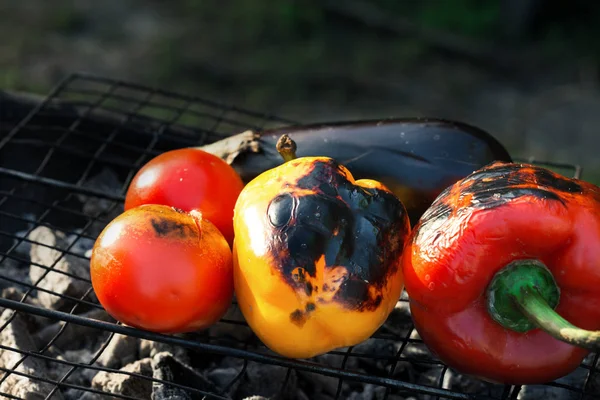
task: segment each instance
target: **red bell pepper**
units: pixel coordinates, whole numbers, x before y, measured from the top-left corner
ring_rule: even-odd
[[[584,181],[564,177],[547,169],[527,164],[496,162],[474,172],[442,192],[416,225],[406,246],[403,258],[403,272],[415,327],[426,345],[443,361],[456,370],[492,382],[511,384],[537,384],[551,381],[572,372],[589,352],[600,349],[600,323],[600,188]]]

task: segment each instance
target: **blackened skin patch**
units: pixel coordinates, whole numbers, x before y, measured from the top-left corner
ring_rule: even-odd
[[[520,164],[494,164],[478,171],[472,174],[463,181],[463,185],[469,188],[468,192],[474,193],[509,188],[517,186],[524,186],[533,192],[537,190],[542,191],[556,193],[582,193],[582,187],[575,181],[562,176],[547,169],[534,166],[523,166]]]
[[[188,225],[172,219],[163,217],[155,217],[151,219],[151,225],[158,237],[170,237],[184,238],[190,235],[191,231],[190,227]]]
[[[390,276],[397,271],[399,258],[409,230],[408,218],[403,204],[393,195],[380,189],[360,187],[349,181],[340,165],[332,160],[314,162],[309,172],[290,186],[291,191],[272,200],[268,208],[270,252],[283,279],[299,293],[308,297],[306,308],[295,310],[290,314],[290,321],[301,326],[309,314],[322,304],[334,302],[349,310],[368,311],[378,308],[384,298],[382,292]],[[323,268],[323,281],[317,280],[317,268]],[[300,189],[296,194],[294,188]]]
[[[290,315],[290,321],[301,328],[306,322],[309,316],[316,308],[315,303],[310,302],[305,305],[304,310],[297,309],[293,311]]]
[[[468,208],[477,209],[492,209],[509,203],[525,196],[529,196],[540,199],[560,202],[564,204],[563,196],[567,194],[576,194],[584,192],[582,186],[574,180],[569,179],[547,169],[531,165],[525,165],[513,163],[493,163],[471,174],[455,184],[449,187],[440,194],[420,220],[420,230],[426,229],[427,226],[438,226],[444,220],[450,217],[453,212],[459,212],[468,211]]]

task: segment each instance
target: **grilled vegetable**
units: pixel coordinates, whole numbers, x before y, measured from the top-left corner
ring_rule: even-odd
[[[415,325],[425,343],[445,362],[456,369],[490,381],[511,384],[536,384],[553,380],[572,372],[591,350],[600,350],[600,332],[586,331],[600,328],[600,189],[592,184],[564,177],[549,170],[532,165],[497,162],[483,168],[448,188],[438,197],[413,230],[403,257],[403,272]]]
[[[90,275],[94,291],[102,305],[111,316],[129,326],[161,333],[181,333],[206,329],[224,316],[233,298],[232,257],[230,247],[221,232],[198,211],[185,212],[172,207],[156,204],[148,204],[129,209],[112,220],[103,230],[95,242],[90,262]]]
[[[289,150],[280,149],[289,161],[261,174],[245,186],[238,198],[234,213],[234,281],[236,297],[241,311],[249,325],[266,346],[281,355],[294,358],[309,358],[340,347],[353,345],[365,340],[381,326],[398,301],[403,287],[400,260],[405,239],[411,230],[404,205],[383,185],[375,180],[355,180],[346,168],[333,159],[325,157],[306,157],[294,159]]]
[[[133,178],[128,187],[125,199],[124,209],[129,210],[143,204],[164,204],[188,212],[195,210],[200,212],[205,220],[209,220],[223,235],[231,246],[233,239],[233,209],[238,196],[244,185],[241,179],[231,166],[215,155],[196,149],[183,148],[164,152],[153,158],[141,167]]]
[[[366,178],[381,181],[397,195],[406,207],[413,225],[442,190],[477,169],[493,161],[513,161],[507,151],[496,139],[486,132],[473,126],[458,122],[435,119],[401,119],[373,120],[293,126],[256,132],[250,131],[201,148],[227,160],[247,182],[263,172],[275,167],[281,163],[280,157],[276,150],[276,142],[282,134],[286,134],[298,144],[298,156],[323,156],[333,158],[348,168],[356,179]]]

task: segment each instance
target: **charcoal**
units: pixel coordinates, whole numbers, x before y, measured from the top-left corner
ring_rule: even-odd
[[[595,400],[600,398],[600,357],[596,362],[596,354],[592,353],[584,360],[583,364],[590,367],[588,382],[586,388],[586,393],[581,400]]]
[[[310,393],[311,397],[316,393],[322,392],[322,393],[334,396],[338,390],[339,379],[335,377],[304,371],[298,371],[298,374],[304,379],[311,383],[314,387],[314,393]],[[317,356],[310,360],[322,365],[337,368],[341,368],[344,361],[345,353],[349,348],[340,348],[334,353],[332,352]],[[349,356],[346,361],[343,369],[360,372],[364,372],[359,368],[358,361],[358,357],[353,356]],[[345,391],[349,390],[348,383],[343,381],[342,386],[342,390]]]
[[[358,362],[362,365],[366,365],[366,367],[380,371],[386,371],[391,364],[400,348],[401,343],[389,340],[371,338],[356,345],[353,350],[353,354],[356,354]]]
[[[316,392],[312,391],[310,396],[306,395],[306,393],[304,393],[307,397],[308,399],[313,400],[333,400],[335,399],[334,395],[330,395],[322,392]],[[338,398],[343,399],[345,397],[341,396]]]
[[[68,361],[80,364],[87,364],[94,356],[94,352],[85,348],[78,350],[68,350],[55,356],[57,360],[61,360]],[[91,379],[98,371],[87,368],[77,368],[69,374],[69,383],[86,386],[90,383]],[[72,366],[68,364],[57,363],[53,363],[51,374],[57,380],[61,379],[71,370]],[[93,371],[91,377],[86,376],[86,372]]]
[[[35,297],[31,296],[24,297],[26,292],[20,288],[16,287],[3,288],[0,295],[3,298],[19,302],[23,301],[27,304],[40,307],[40,303]],[[28,327],[30,332],[36,343],[40,343],[34,333],[41,327],[46,325],[52,321],[49,319],[32,314],[24,314],[24,318],[28,321]],[[5,309],[0,307],[0,313]]]
[[[345,347],[344,348],[335,349],[335,353],[333,352],[328,353],[314,357],[314,359],[317,363],[332,367],[341,367],[344,361],[345,355],[349,348]],[[347,359],[344,368],[346,369],[359,370],[358,362],[358,358],[351,354]]]
[[[401,300],[396,303],[395,307],[386,320],[382,327],[382,331],[387,331],[401,338],[405,337],[413,328],[413,324],[411,316],[409,302],[405,300]]]
[[[29,239],[35,242],[31,247],[31,262],[49,267],[54,266],[51,272],[32,264],[30,270],[30,280],[35,283],[47,272],[37,286],[46,290],[77,298],[83,297],[89,287],[89,283],[55,271],[62,271],[86,279],[90,280],[89,267],[89,261],[71,254],[65,254],[60,250],[68,248],[68,241],[66,235],[62,232],[52,230],[41,225],[30,233]],[[72,300],[57,296],[45,291],[38,291],[37,296],[43,307],[66,311],[72,308],[74,304]],[[93,291],[86,298],[94,299]]]
[[[150,399],[152,392],[152,381],[141,377],[104,371],[100,371],[94,377],[92,381],[92,388],[103,391],[108,393],[125,395],[135,397],[146,399]],[[138,374],[148,377],[152,377],[152,359],[145,358],[129,364],[120,369],[120,371]]]
[[[14,234],[15,237],[13,241],[14,250],[17,253],[29,257],[31,247],[31,243],[26,240],[27,236],[30,231],[36,224],[36,216],[31,213],[23,213],[23,219],[27,220],[25,229],[17,231]]]
[[[289,377],[287,377],[288,373],[288,368],[274,365],[249,362],[237,385],[234,398],[242,398],[254,395],[262,396],[270,398],[277,398],[278,400],[293,399],[297,386],[297,376],[294,370],[289,371]],[[285,387],[282,385],[285,381]]]
[[[72,388],[68,388],[62,391],[65,400],[101,400],[101,396],[94,393],[85,392],[81,390]]]
[[[443,365],[436,365],[417,375],[416,383],[429,387],[446,389],[451,391],[456,392],[489,398],[502,398],[504,389],[504,385],[496,385],[488,384],[480,380],[473,376],[461,374],[449,368],[444,369]],[[420,394],[415,397],[420,400],[431,400],[439,398],[435,395]]]
[[[208,328],[208,332],[211,337],[215,337],[221,339],[230,337],[240,342],[246,342],[252,337],[253,333],[249,327],[237,323],[223,322],[219,322]],[[224,320],[245,323],[244,317],[240,310],[238,304],[232,303],[223,317]]]
[[[85,182],[82,186],[93,190],[102,192],[111,195],[119,195],[121,190],[122,184],[114,171],[109,168],[103,168],[99,173],[93,176]],[[115,201],[111,200],[82,194],[78,194],[78,199],[83,203],[83,207],[82,211],[87,215],[95,217],[99,216],[115,208]],[[123,206],[116,206],[117,209]]]
[[[289,376],[286,381],[286,377],[288,372],[288,368],[267,364],[262,364],[254,362],[247,362],[245,369],[243,360],[231,357],[223,357],[222,361],[213,367],[208,369],[205,374],[208,378],[222,389],[226,389],[231,393],[234,398],[243,398],[251,396],[263,396],[275,399],[291,399],[296,397],[288,395],[297,391],[297,384],[298,380],[295,371],[291,371]],[[283,382],[287,382],[284,388]]]
[[[73,367],[69,364],[57,363],[52,363],[52,366],[49,370],[51,378],[57,381],[61,380],[68,374],[67,383],[85,387],[89,387],[93,376],[99,371],[86,368],[76,368],[71,371]],[[70,361],[70,362],[87,364],[94,357],[94,352],[84,348],[79,350],[68,350],[59,354],[52,354],[55,352],[47,352],[47,355],[53,356],[58,360]],[[86,392],[78,389],[68,388],[63,388],[63,395],[66,400],[79,400]]]
[[[224,356],[222,357],[216,357],[211,360],[207,366],[205,361],[199,367],[203,369],[205,376],[218,387],[222,390],[225,390],[232,393],[236,391],[240,383],[240,372],[245,369],[244,364],[244,360],[239,358]],[[202,353],[198,353],[194,359],[201,357]],[[199,363],[194,364],[198,365]]]
[[[67,389],[63,391],[64,400],[107,400],[106,395],[101,395],[94,392],[87,391],[71,388]]]
[[[221,358],[220,357],[219,363],[218,363],[220,367],[225,368],[230,367],[241,368],[244,364],[244,360],[240,358],[234,357],[225,356]]]
[[[130,336],[118,334],[114,334],[109,343],[96,362],[98,364],[110,368],[120,368],[138,359],[138,339]]]
[[[555,386],[545,385],[523,385],[517,398],[519,400],[570,400],[581,399],[581,394],[575,391]],[[560,378],[556,380],[557,383],[573,387],[582,389],[582,385],[588,372],[585,368],[579,368],[566,376]]]
[[[231,384],[237,377],[240,371],[240,368],[230,367],[224,368],[218,368],[212,369],[206,372],[206,377],[218,386],[222,388],[228,388]]]
[[[176,359],[173,355],[167,352],[160,352],[153,357],[151,362],[154,378],[207,392],[217,392],[216,386],[211,382],[192,368]],[[164,384],[160,382],[153,382],[152,389],[152,399],[155,400],[191,399],[202,398],[202,396],[182,389],[178,387]]]
[[[15,287],[26,291],[26,285],[31,283],[29,276],[29,265],[10,258],[5,258],[0,264],[0,289]],[[17,284],[13,281],[17,281],[24,284],[24,285]],[[11,280],[1,278],[4,277],[11,279]]]
[[[83,203],[82,210],[84,214],[96,219],[91,224],[86,231],[89,236],[97,237],[111,220],[115,218],[124,211],[123,204],[110,200],[88,195],[78,194],[78,200]],[[122,184],[113,170],[108,168],[104,168],[97,174],[88,179],[83,185],[84,187],[103,192],[110,195],[119,195],[121,190]],[[91,257],[91,247],[84,254],[87,258]]]
[[[347,400],[383,400],[385,397],[386,389],[385,387],[377,386],[370,384],[365,384],[363,392],[353,392],[348,396]],[[387,398],[390,399],[390,397]]]
[[[86,232],[81,229],[75,229],[72,234],[68,235],[67,240],[67,245],[70,246],[69,251],[76,254],[80,255],[84,257],[91,251],[94,245],[95,240],[88,237],[83,236]]]
[[[76,324],[69,323],[54,342],[53,348],[63,351],[80,349],[82,347],[88,347],[95,344],[98,340],[102,340],[104,336],[109,335],[96,329]],[[49,343],[65,324],[62,320],[51,324],[47,324],[35,334],[36,339],[41,343]],[[113,319],[102,309],[95,308],[79,315],[83,317],[96,320],[106,321],[110,321]]]
[[[21,314],[17,313],[12,320],[0,333],[0,342],[4,346],[24,351],[37,351],[37,347],[34,339],[31,334],[31,321],[26,317]],[[54,386],[25,376],[14,374],[10,374],[6,380],[0,384],[0,392],[12,395],[21,398],[29,400],[44,399],[52,390]],[[49,374],[48,364],[44,360],[34,357],[27,357],[14,371],[33,376],[46,378]],[[24,356],[21,353],[0,349],[0,367],[12,370],[17,362]],[[0,326],[3,326],[8,321],[12,314],[12,310],[3,310],[0,316]],[[60,392],[56,391],[51,398],[53,400],[61,400],[63,398]]]
[[[468,394],[475,394],[501,398],[504,390],[504,385],[494,385],[486,383],[473,376],[459,373],[454,370],[449,368],[446,371],[443,378],[442,388]]]
[[[442,366],[435,366],[420,374],[419,373],[416,383],[425,386],[435,388],[441,387],[440,382],[442,379],[442,374],[443,370]],[[437,399],[437,396],[426,394],[420,394],[416,396],[419,400],[432,400]]]
[[[436,359],[427,346],[422,341],[416,342],[414,340],[420,340],[420,336],[415,328],[411,333],[409,337],[410,341],[405,347],[402,352],[402,356],[406,358],[410,361],[414,363],[421,361],[432,361]],[[419,364],[414,364],[415,368],[420,368],[422,365],[424,368],[428,368],[428,363],[417,363]]]
[[[302,389],[298,388],[296,394],[296,399],[299,400],[310,400],[310,398]]]
[[[185,364],[190,364],[190,358],[188,350],[184,347],[176,346],[170,344],[144,339],[140,339],[138,342],[138,354],[140,358],[148,357],[153,358],[157,354],[162,352],[166,352],[171,353],[174,357],[180,361]]]
[[[334,377],[311,372],[302,371],[298,371],[298,375],[304,380],[310,383],[310,387],[311,393],[308,393],[312,400],[316,393],[321,393],[327,395],[335,396],[338,390],[339,378]],[[344,391],[348,390],[348,383],[344,381],[342,384],[342,390]]]
[[[106,340],[110,338],[110,343],[105,347],[95,363],[96,365],[113,369],[118,369],[130,364],[139,359],[146,358],[138,356],[138,339],[128,336],[118,334],[114,334],[111,339],[107,334]],[[98,371],[93,369],[85,369],[82,374],[91,382]],[[103,346],[107,343],[103,341],[99,347]]]

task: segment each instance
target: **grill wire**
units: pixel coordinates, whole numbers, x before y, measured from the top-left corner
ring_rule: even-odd
[[[383,398],[464,399],[518,399],[521,387],[483,384],[486,390],[470,393],[444,388],[443,383],[449,369],[434,357],[418,359],[405,355],[407,347],[423,345],[420,340],[411,338],[413,329],[400,333],[381,330],[374,334],[373,339],[396,343],[398,350],[394,356],[383,357],[377,354],[358,353],[352,346],[346,351],[332,351],[340,357],[341,363],[335,366],[317,362],[285,359],[272,354],[251,334],[251,339],[236,343],[233,339],[187,335],[162,335],[126,327],[115,321],[89,317],[102,308],[94,297],[89,278],[54,270],[61,257],[69,256],[90,260],[72,249],[78,240],[93,241],[97,233],[91,228],[106,225],[110,220],[109,216],[121,207],[128,182],[142,165],[155,155],[171,149],[208,144],[234,133],[288,124],[294,121],[224,105],[208,100],[87,74],[73,74],[58,84],[46,97],[11,116],[0,113],[4,121],[12,119],[12,124],[0,123],[0,279],[5,286],[16,285],[24,289],[19,298],[0,298],[0,306],[13,311],[9,318],[0,327],[0,334],[17,317],[38,316],[46,325],[42,328],[55,327],[36,350],[23,350],[6,343],[0,343],[0,352],[17,352],[18,363],[1,368],[0,384],[14,374],[54,386],[47,398],[62,390],[75,389],[115,398],[137,399],[128,395],[111,394],[70,382],[69,378],[75,371],[83,369],[130,375],[184,390],[191,398],[230,399],[229,389],[242,378],[250,362],[277,365],[289,369],[281,388],[287,385],[292,370],[338,378],[336,399],[343,399],[342,382],[362,382],[386,388]],[[187,348],[197,356],[226,356],[243,360],[243,367],[224,390],[214,392],[95,364],[116,334]],[[71,326],[81,326],[108,334],[100,348],[83,363],[58,358],[48,351]],[[29,242],[26,235],[41,225],[62,231],[74,238],[68,247],[46,246],[61,253],[51,266],[32,263],[19,254],[17,248]],[[584,370],[584,378],[576,385],[554,382],[543,385],[562,388],[569,399],[592,399],[600,396],[592,381],[600,381],[598,355],[592,355],[579,367]],[[49,272],[65,274],[89,287],[83,296],[75,297],[46,290],[38,284]],[[432,385],[393,377],[399,363],[440,367],[439,381]],[[86,180],[107,166],[117,172],[123,185],[118,194],[85,185]],[[30,283],[9,274],[3,266],[9,260],[25,262],[45,270],[41,277]],[[16,368],[29,358],[43,360],[51,369],[62,368],[66,371],[58,378],[34,375]],[[386,363],[387,373],[365,373],[345,367],[352,358]],[[63,312],[29,301],[36,292],[59,297],[69,305]],[[74,205],[81,196],[108,203],[109,207],[91,217]],[[581,177],[581,167],[526,159],[521,161],[537,163],[575,177]],[[5,230],[8,224],[24,226],[25,234]],[[238,324],[240,329],[249,329],[244,322],[224,319],[219,324]],[[18,398],[4,393],[7,398]],[[9,158],[12,153],[21,156]],[[406,301],[405,293],[400,301]]]

